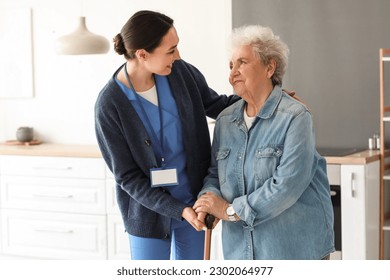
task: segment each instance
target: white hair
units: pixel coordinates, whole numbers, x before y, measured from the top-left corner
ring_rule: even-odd
[[[272,59],[276,62],[276,68],[272,78],[271,77],[273,85],[282,85],[282,80],[287,67],[289,50],[287,45],[277,36],[273,32],[270,27],[264,27],[260,25],[249,25],[236,28],[233,30],[231,38],[231,51],[239,46],[248,45],[252,46],[256,56],[267,66]]]

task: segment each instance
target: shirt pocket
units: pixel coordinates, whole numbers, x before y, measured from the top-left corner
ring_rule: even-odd
[[[255,158],[254,171],[257,183],[257,186],[261,186],[266,180],[272,177],[280,161],[280,158],[283,153],[282,147],[276,146],[268,146],[266,147],[261,147],[256,150]]]
[[[218,174],[220,185],[224,184],[226,182],[227,174],[227,166],[230,153],[231,150],[228,148],[222,148],[217,151],[216,158],[218,165]]]

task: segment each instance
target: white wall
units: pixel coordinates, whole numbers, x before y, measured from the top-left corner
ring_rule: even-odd
[[[180,38],[179,48],[182,58],[198,67],[204,74],[210,86],[219,92],[230,94],[231,89],[227,81],[228,73],[228,66],[226,50],[226,41],[231,29],[231,0],[221,0],[106,0],[69,0],[65,1],[55,0],[1,0],[0,9],[11,8],[32,8],[33,22],[34,97],[21,99],[0,99],[0,142],[15,138],[16,129],[20,126],[33,126],[38,138],[46,142],[70,144],[95,144],[93,107],[98,93],[118,67],[124,62],[123,57],[116,54],[111,47],[107,55],[59,56],[54,52],[55,38],[71,32],[77,26],[77,16],[84,15],[87,19],[87,25],[90,31],[105,36],[111,41],[132,14],[141,9],[148,9],[160,11],[172,17]],[[19,55],[16,53],[7,55]]]

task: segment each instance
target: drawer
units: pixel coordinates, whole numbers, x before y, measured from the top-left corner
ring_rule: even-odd
[[[27,177],[9,176],[0,176],[1,198],[1,207],[3,208],[54,211],[73,213],[104,214],[106,211],[106,205],[105,180],[81,179],[68,179]]]
[[[49,177],[74,178],[88,178],[101,179],[105,178],[105,164],[102,158],[83,158],[61,157],[48,157],[26,156],[4,156],[0,156],[0,175],[13,175],[30,176]]]
[[[107,258],[106,216],[100,215],[78,215],[70,214],[48,213],[29,211],[2,210],[2,232],[1,239],[3,247],[3,253],[24,256],[52,259],[103,259]]]

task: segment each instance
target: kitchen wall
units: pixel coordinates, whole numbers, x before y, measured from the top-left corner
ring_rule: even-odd
[[[368,147],[368,139],[374,132],[379,131],[379,48],[390,48],[390,0],[374,0],[370,1],[362,0],[292,0],[288,1],[280,0],[250,0],[244,1],[232,0],[233,18],[233,27],[249,24],[259,24],[271,27],[290,47],[290,61],[284,82],[284,88],[292,90],[296,90],[297,94],[307,103],[313,114],[318,146],[327,147]],[[386,79],[390,80],[390,74]]]
[[[111,47],[109,53],[104,55],[60,56],[54,52],[55,39],[76,29],[78,16],[86,16],[88,27],[90,31],[106,37],[111,41],[132,14],[141,9],[151,9],[165,13],[173,18],[180,38],[179,48],[182,58],[198,67],[204,74],[211,87],[220,92],[231,94],[231,88],[227,81],[228,73],[228,65],[226,51],[226,39],[231,29],[231,0],[221,0],[163,0],[69,0],[65,1],[55,0],[0,0],[0,8],[3,12],[11,8],[32,8],[32,15],[34,96],[30,98],[0,98],[0,142],[15,138],[15,131],[20,126],[33,126],[39,139],[48,142],[71,144],[95,144],[93,107],[98,93],[114,72],[124,61],[123,57],[116,54]],[[0,54],[18,57],[18,53],[4,53],[0,44]],[[19,42],[8,42],[14,44]]]
[[[230,94],[231,89],[227,81],[228,69],[227,65],[226,40],[231,28],[245,24],[261,24],[269,26],[286,41],[291,51],[289,67],[284,82],[284,88],[296,90],[312,110],[317,137],[317,146],[340,147],[367,147],[367,139],[379,129],[379,47],[390,47],[389,25],[390,0],[341,0],[299,0],[284,1],[280,0],[213,0],[67,0],[0,0],[0,9],[13,8],[32,8],[34,98],[0,98],[0,142],[15,138],[15,131],[20,126],[34,126],[39,138],[47,142],[89,144],[95,143],[93,115],[93,107],[97,94],[115,70],[124,60],[111,49],[107,55],[58,56],[54,50],[55,38],[73,31],[77,24],[77,17],[84,14],[87,18],[87,25],[91,31],[105,36],[110,40],[120,29],[128,18],[138,9],[152,9],[161,11],[173,17],[181,40],[179,46],[183,58],[197,66],[205,75],[210,85],[218,91]],[[0,44],[0,54],[18,57],[18,53],[4,53]]]

